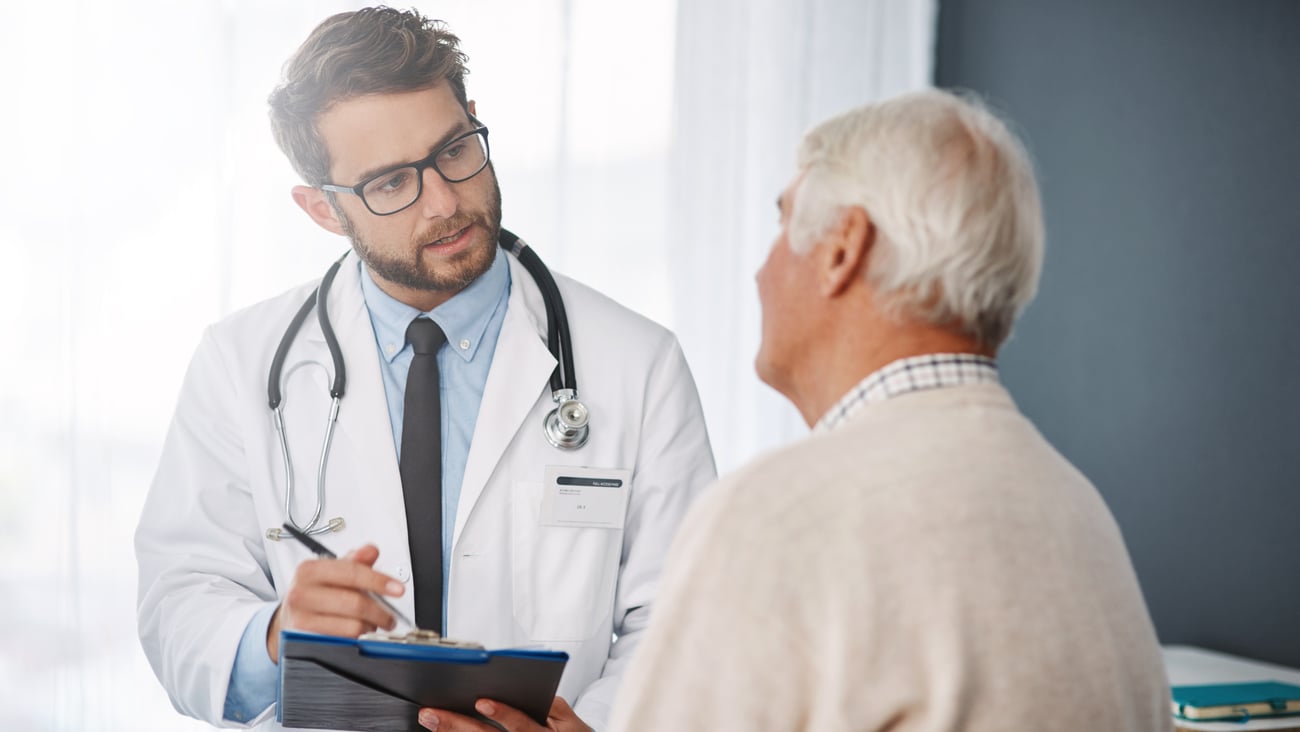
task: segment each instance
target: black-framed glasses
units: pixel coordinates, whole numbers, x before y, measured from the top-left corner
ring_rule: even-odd
[[[342,186],[322,183],[321,190],[358,195],[371,212],[380,216],[394,215],[414,204],[422,194],[423,170],[432,167],[447,183],[458,183],[470,179],[486,168],[490,158],[487,127],[479,126],[452,139],[435,150],[423,160],[394,167],[367,178],[354,186]]]

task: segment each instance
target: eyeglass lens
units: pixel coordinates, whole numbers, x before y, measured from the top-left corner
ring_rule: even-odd
[[[362,191],[364,201],[374,213],[381,215],[399,210],[413,203],[421,193],[421,168],[430,163],[448,182],[459,182],[474,176],[486,165],[487,155],[484,137],[481,133],[469,135],[437,151],[436,157],[424,165],[413,165],[391,171],[367,183]]]

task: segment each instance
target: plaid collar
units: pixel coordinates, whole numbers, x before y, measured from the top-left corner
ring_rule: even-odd
[[[971,354],[947,354],[939,353],[906,358],[894,361],[864,378],[833,406],[818,422],[814,428],[815,433],[827,431],[834,428],[858,412],[869,402],[881,401],[914,391],[970,384],[999,382],[996,363],[992,358]]]

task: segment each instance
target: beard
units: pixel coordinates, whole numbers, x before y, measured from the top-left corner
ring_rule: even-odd
[[[493,171],[489,199],[483,208],[471,211],[459,210],[451,217],[443,220],[434,227],[416,237],[410,256],[381,254],[362,237],[348,217],[336,208],[343,229],[357,255],[374,274],[394,284],[415,290],[450,293],[461,291],[488,270],[494,261],[501,220],[501,198],[499,186]],[[423,247],[470,226],[474,226],[486,236],[482,240],[472,242],[461,252],[437,262],[425,261]]]

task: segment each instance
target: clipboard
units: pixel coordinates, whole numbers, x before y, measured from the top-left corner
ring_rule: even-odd
[[[1279,717],[1300,714],[1300,686],[1274,681],[1176,686],[1171,689],[1173,712],[1176,717],[1192,721],[1247,721],[1253,718]]]
[[[444,639],[429,631],[416,631],[405,636],[366,635],[355,639],[284,630],[280,642],[280,691],[276,720],[285,727],[393,732],[420,732],[416,714],[422,706],[449,710],[497,726],[474,710],[474,703],[481,698],[490,698],[516,708],[544,726],[568,656],[566,652],[512,649],[489,651],[478,645]]]

